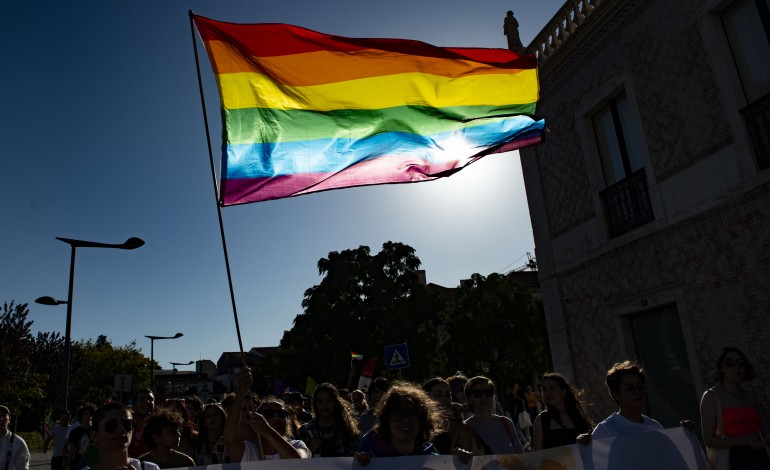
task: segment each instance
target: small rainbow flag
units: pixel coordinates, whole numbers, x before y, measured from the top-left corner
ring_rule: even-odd
[[[448,176],[489,153],[507,151],[541,142],[545,121],[533,119],[539,92],[535,57],[523,57],[506,49],[444,48],[413,40],[349,38],[329,35],[286,24],[233,24],[192,16],[216,75],[220,94],[224,133],[220,204],[229,205],[276,199],[343,187],[424,181]]]
[[[355,353],[356,352],[351,352],[351,360],[361,360],[363,359],[363,355]]]

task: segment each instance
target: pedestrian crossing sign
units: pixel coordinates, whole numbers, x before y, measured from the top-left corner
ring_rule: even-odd
[[[410,366],[408,351],[406,343],[391,345],[385,347],[385,356],[387,367],[389,370],[406,368]]]

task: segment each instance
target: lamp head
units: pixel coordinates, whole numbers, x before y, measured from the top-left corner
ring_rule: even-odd
[[[67,304],[67,301],[63,301],[52,298],[54,297],[48,296],[43,296],[36,299],[35,302],[39,304],[46,305],[57,306],[55,305]]]
[[[140,247],[144,245],[145,241],[140,238],[136,237],[132,237],[128,239],[123,243],[122,248],[129,250],[132,250]]]

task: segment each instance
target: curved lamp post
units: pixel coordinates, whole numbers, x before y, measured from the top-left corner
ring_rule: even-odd
[[[107,248],[131,250],[141,247],[145,244],[144,240],[137,237],[131,237],[124,242],[119,244],[113,244],[81,240],[59,237],[55,237],[59,240],[71,246],[71,254],[69,280],[68,294],[67,301],[57,300],[49,296],[44,296],[35,300],[36,303],[47,305],[56,305],[67,304],[67,312],[65,336],[65,352],[64,395],[62,405],[62,409],[68,409],[68,392],[70,365],[72,304],[76,250],[78,247],[87,248]]]
[[[151,362],[150,366],[151,370],[151,389],[155,394],[154,372],[155,368],[154,361],[154,340],[167,339],[176,339],[183,336],[183,333],[179,332],[172,336],[160,336],[144,335],[151,340]]]

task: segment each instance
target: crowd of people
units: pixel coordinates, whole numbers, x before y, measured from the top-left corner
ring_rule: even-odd
[[[253,380],[249,368],[241,368],[237,391],[220,402],[204,404],[196,397],[167,400],[159,406],[151,389],[136,391],[131,408],[115,401],[98,407],[87,403],[79,407],[74,424],[66,411],[59,414],[57,424],[48,432],[43,451],[52,443],[51,470],[95,470],[172,468],[277,459],[335,457],[352,457],[364,467],[373,459],[413,455],[455,455],[467,463],[473,455],[514,454],[662,429],[661,423],[643,414],[647,376],[639,363],[626,361],[614,364],[606,373],[606,389],[619,409],[595,425],[585,413],[580,391],[558,372],[545,373],[536,387],[528,386],[522,393],[516,384],[500,394],[493,380],[484,376],[468,378],[459,373],[446,379],[437,377],[420,385],[377,378],[364,390],[346,391],[326,382],[318,386],[309,398],[309,409],[305,409],[303,396],[297,392],[261,398],[251,392]],[[770,469],[768,454],[769,420],[756,395],[743,387],[754,378],[754,370],[742,351],[728,346],[717,358],[714,379],[716,385],[704,392],[701,403],[702,434],[713,468],[750,469]],[[10,412],[0,405],[0,469],[28,470],[29,452],[23,439],[9,431]],[[692,430],[694,423],[683,418],[681,425]]]

